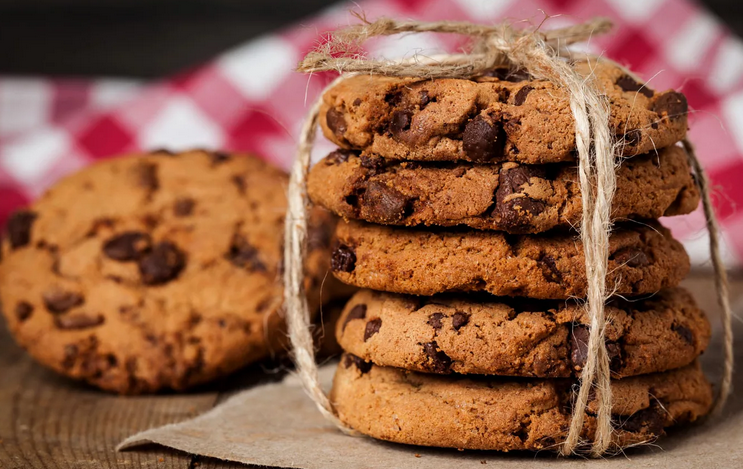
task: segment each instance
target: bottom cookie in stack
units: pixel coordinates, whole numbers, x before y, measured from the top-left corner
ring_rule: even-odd
[[[586,357],[587,339],[584,310],[573,301],[539,301],[476,295],[443,295],[418,297],[362,290],[348,302],[335,331],[344,351],[330,396],[341,420],[358,431],[378,439],[416,445],[491,450],[558,450],[567,433],[572,411],[571,404]],[[612,379],[614,444],[621,447],[654,440],[666,427],[696,420],[710,411],[713,393],[696,360],[709,343],[710,325],[687,291],[674,287],[643,301],[613,301],[607,309],[609,320],[606,337],[612,368]],[[582,437],[590,443],[595,430],[596,401],[589,402]]]

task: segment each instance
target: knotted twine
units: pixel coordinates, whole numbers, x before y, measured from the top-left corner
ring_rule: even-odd
[[[306,248],[308,205],[306,182],[324,91],[355,74],[376,74],[388,76],[425,78],[473,78],[501,65],[525,70],[534,78],[547,80],[567,91],[574,120],[580,189],[582,196],[582,217],[580,235],[584,251],[587,283],[587,296],[584,304],[589,320],[589,334],[587,360],[583,369],[567,436],[561,447],[562,455],[574,454],[582,445],[581,437],[587,404],[591,393],[597,401],[596,430],[590,454],[596,457],[603,455],[612,445],[610,363],[604,340],[606,324],[605,306],[608,296],[605,280],[608,266],[611,205],[616,185],[615,165],[616,143],[609,125],[609,106],[607,100],[594,85],[594,76],[581,77],[565,58],[570,57],[569,45],[609,31],[611,24],[607,19],[597,19],[573,26],[545,32],[516,30],[508,23],[492,26],[460,22],[401,22],[384,18],[371,23],[357,14],[362,23],[335,32],[328,42],[308,54],[298,67],[301,72],[337,71],[342,75],[326,87],[311,108],[302,128],[295,162],[291,170],[285,233],[285,248],[284,292],[287,324],[298,375],[306,391],[326,418],[347,434],[356,433],[341,422],[319,384],[314,354],[310,316],[303,281],[303,262]],[[422,32],[451,33],[472,37],[476,41],[470,53],[400,61],[368,59],[359,53],[362,44],[370,37]],[[720,410],[729,395],[733,365],[731,315],[727,294],[727,277],[719,254],[718,235],[719,229],[711,203],[707,178],[688,141],[683,141],[701,193],[710,237],[710,248],[724,331],[725,363],[721,388],[715,407]]]

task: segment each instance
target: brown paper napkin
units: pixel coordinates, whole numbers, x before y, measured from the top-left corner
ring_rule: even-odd
[[[296,378],[290,375],[282,382],[260,386],[241,392],[210,411],[194,419],[145,431],[129,437],[118,446],[120,450],[152,443],[199,455],[251,464],[280,467],[309,469],[390,468],[422,468],[453,469],[482,468],[485,464],[501,468],[529,468],[537,466],[569,466],[577,463],[576,459],[561,459],[550,453],[462,451],[415,447],[375,441],[369,438],[345,436],[325,422],[310,400],[304,394]],[[723,417],[686,428],[673,430],[656,444],[634,449],[610,459],[582,463],[600,464],[602,468],[627,467],[630,459],[632,467],[671,468],[675,469],[692,468],[743,467],[743,396],[734,392]],[[721,362],[719,344],[713,343],[704,357],[703,364],[706,370],[716,370]],[[331,364],[321,368],[321,380],[328,386],[331,381],[335,366]],[[735,376],[734,389],[743,390],[743,373]],[[743,350],[739,346],[736,361],[743,364]],[[736,333],[743,332],[739,322]]]

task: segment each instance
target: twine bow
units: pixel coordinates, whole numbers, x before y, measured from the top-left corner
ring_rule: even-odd
[[[588,357],[582,372],[567,437],[560,448],[563,455],[573,454],[582,445],[581,434],[590,393],[597,400],[596,429],[590,455],[598,457],[605,453],[612,443],[610,368],[604,337],[606,325],[605,304],[608,296],[605,279],[608,266],[611,204],[616,185],[615,164],[615,144],[609,125],[609,105],[594,85],[593,78],[580,76],[569,63],[570,52],[566,47],[611,29],[610,20],[596,19],[574,26],[544,32],[517,30],[507,23],[491,26],[460,22],[401,22],[384,18],[371,23],[357,14],[362,23],[335,32],[328,42],[308,54],[297,68],[301,72],[337,71],[342,75],[325,89],[355,74],[378,74],[388,76],[428,78],[473,78],[499,66],[524,69],[535,78],[549,81],[567,91],[574,119],[580,188],[582,196],[582,220],[580,228],[588,285],[585,306],[589,320]],[[285,235],[285,299],[288,327],[298,374],[305,389],[326,418],[347,433],[354,433],[338,419],[330,402],[319,386],[310,329],[310,317],[302,281],[307,225],[307,206],[306,179],[319,116],[322,96],[312,107],[302,129],[296,160],[292,169],[288,196],[289,202]],[[369,59],[360,54],[362,44],[371,37],[424,32],[450,33],[473,37],[476,41],[470,53],[400,61]],[[730,307],[727,298],[727,279],[717,245],[718,229],[708,192],[708,182],[690,144],[684,141],[702,195],[710,238],[710,250],[715,270],[719,302],[723,312],[725,348],[725,367],[717,409],[721,408],[729,394],[732,372],[732,336]]]

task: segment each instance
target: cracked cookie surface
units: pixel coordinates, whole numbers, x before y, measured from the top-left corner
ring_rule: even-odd
[[[61,373],[115,392],[128,393],[151,392],[163,388],[181,389],[222,376],[268,355],[272,349],[280,350],[282,289],[280,269],[287,175],[252,156],[194,151],[178,154],[163,152],[104,161],[61,180],[29,208],[11,216],[0,265],[0,299],[11,333],[38,361]],[[334,224],[330,215],[319,209],[314,212],[307,261],[307,291],[317,291],[328,266],[328,249]],[[311,295],[310,303],[317,306],[320,299]]]
[[[331,261],[332,272],[342,282],[364,288],[397,293],[424,295],[456,291],[485,291],[498,296],[518,296],[542,299],[584,298],[586,294],[585,262],[582,245],[577,237],[570,233],[555,233],[528,235],[511,235],[498,232],[457,229],[433,229],[423,230],[377,225],[356,221],[340,221],[336,230],[337,241],[334,245]],[[677,286],[689,271],[689,259],[682,245],[672,237],[669,231],[655,221],[644,225],[632,224],[614,228],[610,239],[607,290],[619,295],[637,295],[654,293],[663,288]]]
[[[361,150],[366,153],[394,159],[426,161],[463,161],[482,162],[510,161],[533,164],[575,160],[575,128],[566,91],[547,81],[531,79],[522,72],[511,73],[506,70],[494,70],[490,76],[473,79],[421,79],[360,75],[347,79],[333,87],[324,94],[319,120],[326,137],[343,148]],[[589,63],[577,62],[574,69],[582,74],[595,76],[595,85],[607,99],[611,113],[609,125],[616,136],[618,154],[627,156],[645,153],[674,144],[686,135],[688,105],[683,94],[670,90],[660,93],[634,80],[618,67],[605,61]]]
[[[445,374],[451,373],[552,378],[577,376],[585,365],[588,339],[588,318],[582,305],[572,300],[537,300],[472,294],[419,297],[366,290],[360,290],[346,305],[336,325],[336,335],[342,348],[349,353],[380,366],[388,366],[421,372]],[[710,323],[686,290],[677,288],[664,290],[648,299],[629,301],[614,299],[605,307],[608,321],[605,337],[613,378],[666,371],[685,366],[693,362],[707,347],[710,335]]]
[[[341,421],[363,434],[382,440],[415,445],[488,450],[559,450],[559,444],[565,439],[571,416],[570,404],[574,380],[566,379],[543,380],[487,377],[439,376],[374,365],[349,354],[344,354],[337,369],[330,397]],[[698,363],[680,369],[612,381],[613,445],[624,446],[653,440],[671,426],[693,421],[708,413],[712,402],[712,390]],[[596,401],[590,399],[581,437],[590,442],[595,432]]]
[[[360,219],[374,223],[411,226],[422,225],[450,226],[465,225],[478,229],[502,230],[511,233],[538,233],[557,227],[578,226],[583,215],[577,169],[574,164],[544,165],[445,163],[414,163],[364,156],[360,157],[354,153],[340,150],[332,153],[313,167],[308,178],[308,192],[313,201],[347,219]],[[676,145],[652,153],[623,160],[617,171],[617,189],[613,196],[613,219],[652,218],[690,213],[699,205],[699,194],[691,174],[684,150]]]

